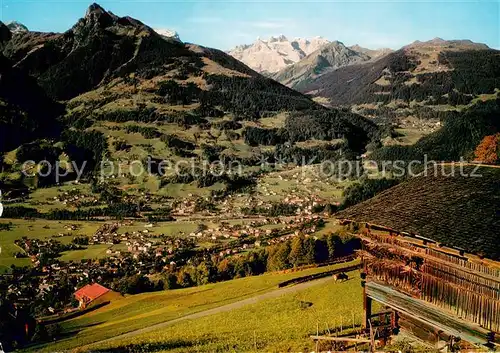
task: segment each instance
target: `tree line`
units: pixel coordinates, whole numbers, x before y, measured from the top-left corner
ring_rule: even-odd
[[[44,213],[39,211],[35,208],[23,206],[8,206],[4,208],[4,217],[9,218],[38,218],[52,220],[95,220],[101,217],[111,217],[117,219],[121,219],[131,217],[139,217],[139,212],[140,208],[137,204],[124,202],[117,202],[103,208],[98,208],[78,209],[73,211],[66,209],[54,209]]]
[[[183,288],[256,275],[262,274],[268,271],[278,271],[303,266],[323,263],[354,254],[355,251],[361,248],[361,244],[358,238],[351,237],[341,233],[330,233],[318,239],[310,236],[299,235],[276,245],[272,245],[262,249],[243,254],[221,258],[212,256],[198,259],[181,267],[171,267],[162,274],[163,289]],[[151,288],[159,288],[158,284],[149,286]]]
[[[408,161],[414,160],[423,161],[426,154],[429,161],[457,161],[462,157],[468,160],[474,159],[474,151],[484,137],[500,131],[500,121],[497,116],[500,114],[500,99],[477,103],[463,112],[448,115],[444,123],[442,128],[422,138],[413,145],[407,146],[388,146],[375,150],[370,157],[376,161],[393,161],[397,160]]]

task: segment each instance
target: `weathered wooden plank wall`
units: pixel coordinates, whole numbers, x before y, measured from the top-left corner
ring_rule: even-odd
[[[397,237],[378,234],[361,235],[368,255],[365,260],[368,278],[391,286],[416,298],[422,299],[439,307],[444,308],[459,317],[480,325],[489,330],[500,333],[500,277],[496,270],[477,264],[471,264],[464,258],[443,253],[418,244],[414,244],[402,240]]]
[[[488,341],[487,337],[489,331],[475,324],[461,318],[424,300],[411,297],[394,289],[387,285],[375,282],[366,282],[366,292],[368,296],[381,303],[388,306],[405,315],[432,327],[475,344],[486,344]]]

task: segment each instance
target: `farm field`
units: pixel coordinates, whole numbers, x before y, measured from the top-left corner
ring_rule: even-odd
[[[230,281],[183,289],[158,292],[127,296],[115,301],[104,307],[77,318],[61,323],[63,333],[69,337],[47,346],[37,346],[30,351],[51,352],[72,349],[156,324],[178,318],[192,313],[199,312],[268,292],[277,288],[278,283],[290,279],[326,271],[354,264],[357,262],[340,264],[285,273],[281,272],[269,273],[263,275],[243,278]],[[358,281],[352,280],[345,283],[353,284],[353,288],[361,289]]]
[[[292,196],[306,197],[316,196],[331,203],[340,203],[343,199],[342,194],[345,188],[353,183],[350,181],[339,181],[334,178],[330,179],[327,174],[322,171],[320,165],[311,165],[309,166],[302,166],[287,170],[270,173],[260,178],[258,182],[256,197],[260,200],[267,202],[281,202],[284,198]]]
[[[32,261],[28,258],[14,258],[14,254],[23,250],[13,243],[24,236],[37,239],[47,239],[57,235],[55,239],[65,244],[70,243],[73,238],[78,235],[92,235],[105,222],[63,221],[42,220],[2,219],[0,223],[5,224],[11,223],[11,228],[8,230],[0,230],[0,273],[4,272],[13,264],[17,266],[30,266]],[[89,246],[84,250],[75,250],[63,253],[59,260],[64,261],[99,258],[105,257],[107,249],[119,250],[123,244],[115,245],[98,244]],[[177,236],[182,236],[191,232],[197,228],[197,223],[189,221],[180,221],[178,222],[160,222],[152,229],[156,233],[160,233]],[[143,221],[141,222],[134,222],[129,226],[122,226],[118,229],[121,233],[145,230],[144,225],[148,223]],[[76,226],[76,230],[69,230],[69,226]],[[58,236],[63,233],[65,236]]]
[[[308,335],[330,331],[334,333],[336,328],[352,327],[354,319],[355,326],[361,324],[362,316],[362,290],[357,271],[349,273],[351,279],[346,282],[338,283],[330,280],[313,287],[266,300],[231,311],[217,314],[193,320],[188,320],[162,329],[130,338],[116,340],[103,345],[92,346],[92,352],[134,352],[141,348],[151,352],[279,352],[309,352],[315,350],[315,344]],[[331,347],[321,346],[326,350]]]
[[[105,252],[109,249],[114,251],[127,249],[123,244],[112,245],[100,244],[86,246],[86,249],[80,250],[75,250],[63,252],[61,257],[59,259],[66,262],[73,261],[77,261],[85,259],[99,259],[107,257],[109,255]]]
[[[85,235],[90,235],[94,233],[101,224],[98,222],[62,221],[40,220],[3,219],[2,219],[1,224],[7,224],[12,223],[10,230],[0,230],[0,272],[4,271],[13,264],[17,266],[28,266],[32,263],[29,258],[21,258],[17,259],[13,257],[14,253],[22,251],[18,246],[14,244],[15,240],[26,236],[30,238],[43,239],[49,238],[54,235],[63,234],[72,234],[67,236],[60,237],[56,238],[63,243],[68,243],[72,241],[73,236],[78,234]],[[77,225],[77,230],[73,231],[69,231],[65,228],[71,225]]]
[[[396,129],[394,130],[402,136],[395,138],[398,143],[398,144],[405,145],[411,145],[415,143],[421,138],[429,134],[431,132],[424,131],[420,129],[416,128],[407,127],[407,128]]]
[[[78,208],[71,205],[64,204],[56,199],[62,196],[62,194],[70,192],[77,192],[85,194],[91,194],[90,187],[88,184],[65,183],[65,184],[55,187],[39,188],[30,193],[28,197],[25,201],[18,203],[10,203],[9,206],[23,206],[36,208],[39,212],[43,213],[62,208],[71,210],[75,210]]]

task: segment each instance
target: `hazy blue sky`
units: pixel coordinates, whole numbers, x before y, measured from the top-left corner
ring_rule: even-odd
[[[226,50],[238,44],[251,43],[259,36],[264,38],[272,35],[283,34],[290,38],[320,36],[333,40],[339,40],[348,45],[359,44],[370,48],[387,47],[395,49],[416,40],[428,40],[438,36],[447,39],[468,39],[485,43],[494,48],[500,48],[500,1],[439,1],[306,1],[246,1],[190,0],[186,1],[156,0],[151,1],[133,0],[102,0],[100,5],[120,16],[129,15],[142,21],[154,28],[168,28],[178,31],[182,40]],[[0,0],[2,21],[18,20],[32,30],[61,32],[69,29],[84,13],[91,1],[71,0]]]

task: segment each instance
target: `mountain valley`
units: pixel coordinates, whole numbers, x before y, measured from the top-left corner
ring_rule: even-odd
[[[216,33],[232,42],[249,36],[223,15],[238,3],[213,16],[179,9],[199,4],[175,3],[171,14],[167,3],[115,3],[112,10],[150,10],[148,24],[130,16],[119,16],[94,2],[65,32],[37,32],[27,28],[44,28],[41,21],[0,23],[0,352],[230,352],[433,351],[439,345],[453,351],[499,346],[500,319],[494,313],[499,304],[500,250],[496,240],[499,223],[500,109],[500,51],[469,40],[416,41],[399,49],[370,49],[320,37],[288,39],[283,34],[225,51],[189,42],[212,27],[234,25],[234,34]],[[273,16],[269,21],[241,21],[248,32],[274,30],[294,22]]]

